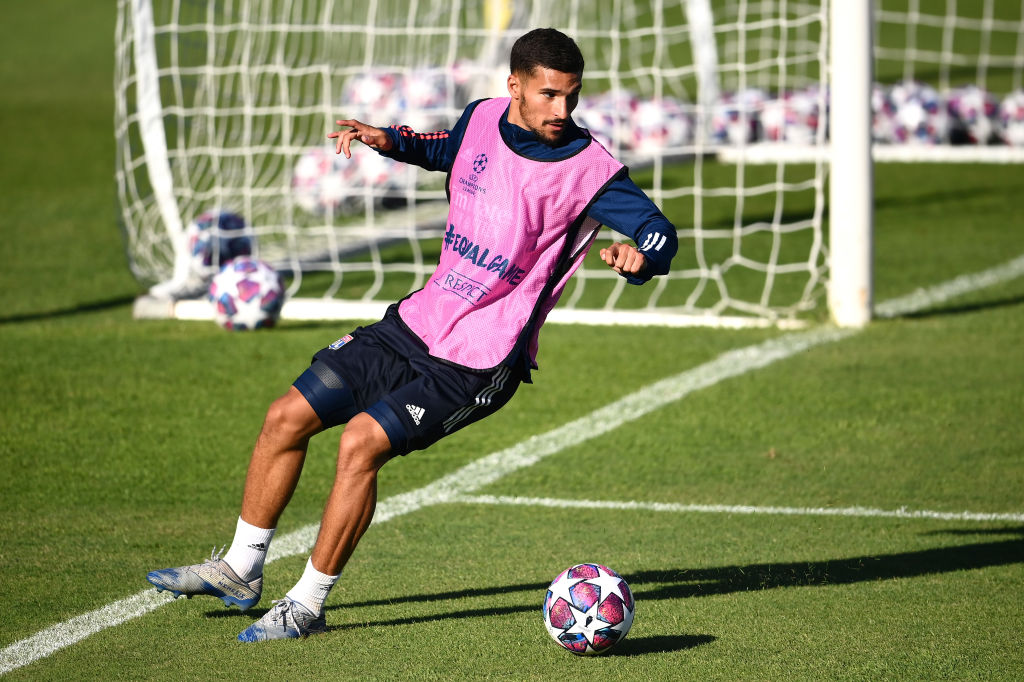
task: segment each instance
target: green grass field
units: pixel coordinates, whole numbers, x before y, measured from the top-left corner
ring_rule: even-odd
[[[300,576],[308,552],[297,550],[268,565],[264,603],[244,615],[213,600],[177,600],[127,620],[110,615],[147,590],[146,571],[200,560],[233,532],[247,458],[267,404],[287,387],[314,352],[356,323],[288,323],[268,333],[228,335],[211,323],[133,321],[130,303],[140,289],[128,272],[115,218],[111,87],[114,4],[40,1],[7,5],[0,27],[2,263],[0,454],[0,670],[10,679],[420,679],[1020,680],[1024,673],[1024,277],[1006,279],[745,371],[755,352],[722,355],[774,342],[785,347],[828,328],[800,332],[546,327],[536,381],[493,418],[383,469],[378,517],[328,601],[328,635],[253,647],[233,640]],[[1024,167],[889,165],[876,168],[876,298],[882,302],[1001,265],[1024,254],[1024,229],[1018,216]],[[637,617],[630,636],[609,656],[583,660],[556,649],[542,626],[540,609],[547,583],[568,565],[598,560],[625,575],[637,598]],[[278,533],[279,551],[317,522],[332,476],[337,433],[314,439],[303,479]],[[461,468],[493,453],[559,441],[544,458],[477,487]],[[433,498],[401,515],[399,502],[450,473],[461,481],[462,498]],[[640,415],[604,429],[622,413],[598,414],[588,431],[573,423],[632,395],[639,395]],[[92,621],[117,624],[53,650],[81,615],[105,608]],[[670,388],[710,374],[715,378],[665,398]],[[601,508],[607,502],[636,502],[634,510]]]

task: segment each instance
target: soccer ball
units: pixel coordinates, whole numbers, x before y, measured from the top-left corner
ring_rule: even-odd
[[[1000,104],[998,111],[999,136],[1006,144],[1018,147],[1024,146],[1024,90],[1016,90],[1005,97]]]
[[[404,189],[414,183],[415,175],[412,175],[413,181],[409,180],[409,166],[371,151],[367,151],[353,156],[358,170],[356,184],[360,187],[368,187],[381,193],[388,191]]]
[[[720,144],[741,145],[758,141],[761,136],[761,126],[760,117],[764,104],[769,98],[763,90],[751,88],[734,94],[726,92],[713,108],[711,119],[711,134],[714,141]]]
[[[617,91],[582,97],[572,116],[578,125],[589,130],[592,137],[608,150],[616,151],[616,143],[621,147],[628,147],[630,143],[628,135],[631,113],[639,103],[636,97],[628,91]]]
[[[358,189],[359,171],[355,161],[335,152],[334,148],[317,147],[308,151],[300,157],[294,168],[291,181],[292,195],[296,203],[302,208],[313,215],[321,216],[328,212],[346,214],[353,212],[358,206]]]
[[[678,148],[692,142],[693,125],[682,103],[671,97],[640,101],[632,111],[630,130],[632,134],[631,146],[634,151],[645,156],[655,155],[668,149]]]
[[[202,279],[214,275],[221,269],[222,265],[237,257],[252,254],[252,238],[245,232],[246,226],[244,218],[236,213],[218,210],[211,210],[198,215],[186,228],[186,236],[191,262],[191,270]]]
[[[284,289],[281,276],[268,263],[248,257],[240,257],[225,265],[213,279],[209,287],[208,295],[215,308],[215,318],[218,324],[226,329],[236,331],[250,330],[274,326],[279,318],[284,301]]]
[[[895,110],[893,133],[893,141],[897,143],[932,145],[941,144],[949,138],[949,119],[946,106],[935,89],[927,85],[911,81],[892,86],[889,92],[889,98]]]
[[[343,85],[340,106],[353,117],[371,125],[382,125],[394,122],[397,116],[406,109],[404,78],[402,73],[377,69],[351,76]]]
[[[993,94],[975,85],[969,85],[955,90],[949,94],[948,109],[952,118],[951,139],[953,143],[965,143],[986,145],[995,137],[996,131],[995,123],[998,101]]]
[[[401,123],[409,126],[414,130],[421,132],[435,131],[444,127],[445,119],[445,108],[449,99],[449,76],[445,70],[424,68],[417,70],[405,76],[402,82],[404,106]]]
[[[764,138],[769,141],[778,142],[786,142],[805,145],[811,144],[815,141],[820,116],[819,111],[819,93],[815,87],[805,90],[785,93],[764,103],[761,115],[761,124]]]
[[[896,116],[896,108],[889,95],[888,88],[876,82],[872,87],[871,98],[872,120],[872,139],[878,142],[891,143],[895,141]]]
[[[548,632],[558,645],[577,655],[591,655],[605,652],[624,638],[632,625],[636,607],[629,586],[616,572],[600,564],[586,563],[572,566],[557,576],[548,589],[543,606],[544,622]]]

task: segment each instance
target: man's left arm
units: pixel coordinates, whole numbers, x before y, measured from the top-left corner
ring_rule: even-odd
[[[610,184],[596,200],[588,212],[589,216],[606,226],[632,239],[636,246],[625,244],[614,244],[600,251],[602,259],[631,284],[643,284],[654,276],[666,274],[678,248],[676,229],[644,192],[629,177],[627,173]]]

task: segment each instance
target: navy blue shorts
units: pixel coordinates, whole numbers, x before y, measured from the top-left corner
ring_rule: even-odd
[[[476,371],[431,358],[423,342],[404,326],[393,304],[381,321],[366,327],[360,327],[314,355],[311,365],[293,384],[312,406],[326,429],[346,422],[360,412],[366,412],[382,426],[390,439],[393,453],[402,454],[427,447],[442,438],[496,411],[511,399],[522,380],[521,371],[503,365],[493,370]]]

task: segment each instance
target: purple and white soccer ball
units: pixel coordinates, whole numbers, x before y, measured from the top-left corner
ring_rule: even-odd
[[[407,125],[417,132],[431,132],[445,128],[448,122],[445,113],[454,84],[454,76],[450,76],[447,70],[434,68],[417,69],[402,78],[404,112],[401,115],[401,123]]]
[[[296,163],[293,170],[291,181],[292,196],[296,204],[306,211],[314,215],[321,216],[329,212],[344,214],[352,213],[358,206],[358,193],[359,170],[355,161],[335,152],[335,147],[316,147],[303,154]]]
[[[280,317],[285,297],[283,281],[279,273],[264,261],[245,256],[228,262],[214,278],[209,286],[208,297],[214,306],[215,320],[223,328],[233,331],[242,331],[273,327]]]
[[[907,81],[891,87],[888,97],[894,110],[892,141],[899,144],[935,145],[944,143],[949,137],[949,119],[947,108],[938,92],[930,86],[917,82]]]
[[[634,620],[635,605],[629,585],[614,571],[595,562],[573,565],[557,576],[549,587],[543,603],[544,624],[549,634],[559,646],[577,655],[591,655],[604,653],[626,637]]]
[[[638,99],[629,91],[615,91],[582,97],[572,116],[574,121],[581,127],[588,129],[592,137],[606,148],[614,152],[629,148],[632,142],[630,131],[632,112],[638,107]]]
[[[895,141],[896,115],[896,108],[890,97],[889,89],[882,84],[876,83],[872,85],[871,98],[872,122],[872,139],[878,142],[891,143]]]
[[[186,228],[186,237],[193,273],[202,278],[211,276],[220,270],[222,265],[237,257],[251,254],[253,250],[253,237],[247,232],[245,219],[236,213],[217,209],[203,212],[192,220]]]
[[[821,100],[817,87],[804,90],[788,92],[774,99],[767,100],[762,107],[760,121],[764,139],[768,141],[783,142],[806,145],[811,144],[815,141],[820,118]]]
[[[712,139],[721,144],[740,145],[758,141],[761,136],[761,126],[760,117],[764,105],[768,98],[764,91],[757,89],[747,89],[739,92],[723,94],[712,110],[711,121],[711,131]]]
[[[631,135],[630,146],[637,153],[644,156],[651,156],[682,147],[692,142],[694,125],[682,102],[671,97],[639,101],[632,110],[629,130]]]
[[[1018,147],[1024,146],[1024,90],[1016,90],[1005,97],[1000,103],[997,116],[999,136],[1006,144]]]
[[[415,173],[410,172],[410,166],[368,150],[360,150],[359,154],[354,152],[352,160],[358,168],[358,174],[355,180],[357,186],[377,190],[375,194],[385,190],[399,190],[415,184]]]
[[[947,106],[951,121],[950,137],[952,142],[987,145],[996,137],[996,119],[999,102],[993,94],[975,85],[970,85],[952,90],[947,97]]]
[[[351,77],[343,85],[340,105],[344,111],[349,112],[348,117],[353,117],[371,125],[383,125],[397,120],[399,115],[406,109],[404,78],[401,73],[381,70],[371,70]]]

